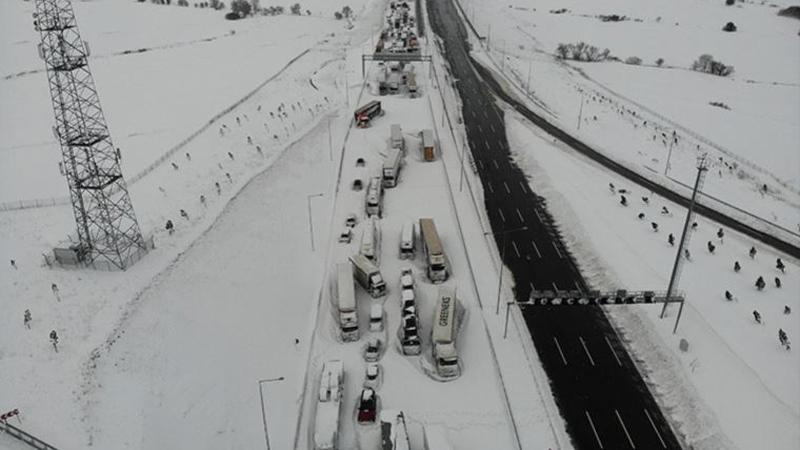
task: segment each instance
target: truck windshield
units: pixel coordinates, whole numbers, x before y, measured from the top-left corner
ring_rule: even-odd
[[[459,362],[458,361],[457,359],[448,359],[438,358],[439,365],[442,366],[450,366],[455,365]]]
[[[358,326],[356,325],[350,325],[342,327],[342,331],[347,333],[351,332],[358,331]]]
[[[431,264],[431,270],[436,271],[441,271],[445,269],[444,264],[438,263],[436,264]]]

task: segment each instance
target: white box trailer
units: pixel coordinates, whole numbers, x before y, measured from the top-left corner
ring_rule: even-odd
[[[370,216],[367,221],[365,221],[359,249],[359,253],[374,262],[376,266],[380,264],[380,256],[381,238],[380,231],[376,216]]]
[[[415,253],[415,227],[413,221],[409,221],[403,225],[401,232],[399,248],[399,259],[414,259]]]
[[[432,341],[432,356],[439,376],[446,378],[454,378],[460,376],[460,369],[456,343],[458,329],[457,300],[454,288],[442,286],[439,290],[439,294],[433,318]]]
[[[324,363],[320,380],[314,432],[314,450],[333,450],[338,449],[339,421],[344,387],[344,374],[342,360],[331,360]]]
[[[425,129],[421,131],[422,146],[423,160],[429,162],[435,160],[435,141],[433,131],[430,129]]]
[[[358,315],[356,304],[353,274],[353,269],[349,263],[344,262],[336,264],[336,282],[335,289],[338,305],[340,333],[343,341],[348,342],[359,340]]]
[[[378,298],[386,294],[386,284],[378,268],[371,260],[360,254],[350,255],[350,261],[352,265],[355,278],[364,289],[374,298]]]
[[[391,147],[400,149],[405,151],[405,145],[401,127],[399,124],[392,124],[391,127],[390,137],[390,141]]]
[[[437,230],[433,219],[429,218],[421,218],[419,221],[421,239],[426,260],[428,278],[435,283],[444,282],[448,277],[448,268],[447,259]]]
[[[381,177],[372,177],[370,179],[365,198],[365,212],[368,217],[374,215],[381,217],[382,213],[383,190]]]
[[[402,160],[403,156],[401,148],[394,147],[389,149],[387,155],[384,160],[382,170],[382,185],[387,188],[394,187],[397,185],[399,178],[399,174],[402,164]]]

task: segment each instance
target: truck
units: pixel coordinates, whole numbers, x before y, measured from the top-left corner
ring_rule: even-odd
[[[423,160],[429,162],[435,160],[435,143],[433,131],[430,129],[424,129],[419,133],[421,134],[422,146]]]
[[[418,91],[418,89],[416,80],[416,76],[414,72],[409,72],[407,75],[407,86],[410,97],[415,98]]]
[[[369,182],[365,197],[365,212],[368,217],[374,215],[381,217],[382,213],[383,190],[381,176],[371,177]]]
[[[379,264],[380,246],[380,229],[378,228],[377,219],[375,216],[370,216],[368,220],[365,222],[359,249],[359,253],[369,259],[377,265]]]
[[[333,450],[338,449],[339,419],[344,387],[343,383],[344,379],[343,365],[341,360],[331,360],[324,363],[319,388],[314,434],[314,450]]]
[[[388,188],[395,187],[397,184],[402,163],[402,149],[395,147],[389,149],[383,163],[382,172],[382,186]]]
[[[354,116],[357,127],[361,128],[365,128],[369,126],[372,119],[384,114],[380,101],[373,100],[354,111]]]
[[[444,282],[448,277],[448,268],[447,259],[433,219],[429,218],[421,218],[419,221],[419,226],[427,268],[426,272],[428,277],[432,282],[437,283]]]
[[[348,342],[356,341],[359,339],[358,314],[356,304],[353,274],[353,270],[347,262],[336,264],[336,282],[335,289],[338,305],[340,332],[343,341]]]
[[[402,149],[400,150],[405,150],[404,140],[401,127],[399,124],[392,124],[390,134],[390,147],[397,148]]]
[[[409,221],[403,225],[401,232],[399,247],[399,255],[400,259],[414,259],[415,253],[415,229],[413,221]]]
[[[434,312],[432,334],[432,355],[438,375],[444,378],[454,378],[460,375],[459,361],[456,346],[456,339],[458,331],[457,301],[454,288],[442,286],[439,290],[438,298]]]
[[[369,293],[374,298],[378,298],[386,294],[386,284],[381,273],[377,267],[371,260],[360,254],[350,255],[350,261],[353,267],[352,272],[355,278],[365,291]]]

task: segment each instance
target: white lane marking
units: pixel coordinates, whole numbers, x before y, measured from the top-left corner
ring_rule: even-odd
[[[537,245],[536,245],[534,241],[531,241],[531,244],[536,253],[538,258],[542,258],[542,256],[539,250]]]
[[[525,221],[519,209],[517,208],[516,207],[516,212],[520,220],[520,222],[524,224],[525,222]]]
[[[559,353],[565,366],[568,365],[567,361],[559,343],[556,337],[554,336],[553,335],[553,339]]]
[[[615,408],[615,413],[620,423],[632,449],[636,448],[626,427],[620,416],[619,412]]]
[[[608,337],[604,337],[605,341],[606,341],[609,348],[614,356],[615,359],[619,366],[622,366],[621,362],[616,352],[613,348],[612,345],[609,340]]]
[[[493,125],[494,124],[490,124],[490,128],[492,132],[492,133],[496,133],[496,131]]]
[[[521,190],[524,194],[527,193],[524,183],[521,181],[519,182],[521,189]]]
[[[476,160],[476,163],[480,168],[482,171],[484,168],[484,166],[481,160],[477,159],[479,160]]]
[[[582,337],[579,336],[579,339],[588,358],[592,366],[595,366],[595,364],[591,355]]]
[[[499,214],[503,222],[505,222],[505,218],[502,212],[502,210],[498,209]]]
[[[532,291],[536,291],[536,289],[533,283],[531,282],[529,282]]]
[[[555,242],[550,241],[553,247],[558,255],[559,258],[563,259],[563,255],[562,254],[559,250],[555,243]]]
[[[657,436],[662,445],[662,447],[666,449],[667,447],[659,432],[646,408],[645,410],[644,408],[644,412],[647,417]]]
[[[490,150],[491,148],[488,142],[488,140],[484,140],[484,142],[486,150]]]
[[[555,282],[552,282],[552,285],[555,291],[558,291],[559,290],[558,287]]]
[[[494,191],[492,185],[490,181],[487,181],[487,189],[488,189],[490,193],[494,193]]]
[[[579,285],[576,280],[573,280],[573,284],[575,285],[577,291],[582,292],[582,290],[580,286]]]
[[[518,250],[518,248],[515,242],[516,241],[512,241],[511,243],[517,257],[520,258],[521,256]]]
[[[542,217],[538,211],[539,210],[535,208],[533,209],[539,221],[539,222],[544,223]]]
[[[505,181],[503,183],[504,187],[508,194],[510,194],[510,190],[509,187]]]
[[[479,133],[483,134],[483,130],[481,126],[479,125],[477,125],[477,126]]]
[[[489,119],[487,114],[485,110],[483,110],[483,114],[484,116],[487,120]]]
[[[493,160],[493,165],[494,163],[495,168],[499,170],[499,166],[496,160]]]
[[[588,411],[585,411],[586,416],[593,431],[595,437],[598,443],[600,449],[604,448],[602,443],[600,439],[594,424]]]

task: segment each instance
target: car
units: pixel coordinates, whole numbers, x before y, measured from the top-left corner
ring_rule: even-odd
[[[379,382],[380,376],[380,365],[377,363],[369,363],[366,365],[364,385],[367,387],[376,388]]]
[[[345,221],[345,226],[351,228],[355,227],[358,222],[356,214],[352,213],[350,213],[346,216]]]
[[[377,396],[373,388],[367,387],[362,390],[361,396],[359,398],[357,418],[358,423],[365,424],[375,423],[377,406]]]
[[[360,179],[355,179],[352,184],[352,189],[356,191],[359,191],[363,189],[363,181]]]
[[[406,330],[413,329],[417,329],[418,323],[417,317],[414,313],[410,315],[404,315],[402,319],[403,327]]]
[[[379,332],[383,330],[383,305],[379,303],[376,303],[371,306],[370,310],[370,314],[369,329],[374,332]]]
[[[364,158],[357,158],[356,163],[356,167],[363,167],[365,166],[365,162]]]
[[[401,303],[404,307],[410,303],[413,304],[415,303],[415,294],[414,290],[410,289],[402,289],[401,291],[401,295],[400,299]]]
[[[340,232],[338,239],[338,242],[343,243],[350,243],[352,238],[352,229],[349,227],[344,227]]]
[[[374,339],[369,340],[365,348],[364,353],[364,360],[367,362],[376,362],[380,359],[381,349],[382,344],[380,340],[376,338],[372,338]]]
[[[403,268],[401,272],[400,280],[401,288],[405,290],[408,289],[413,289],[414,285],[413,273],[411,268]]]

